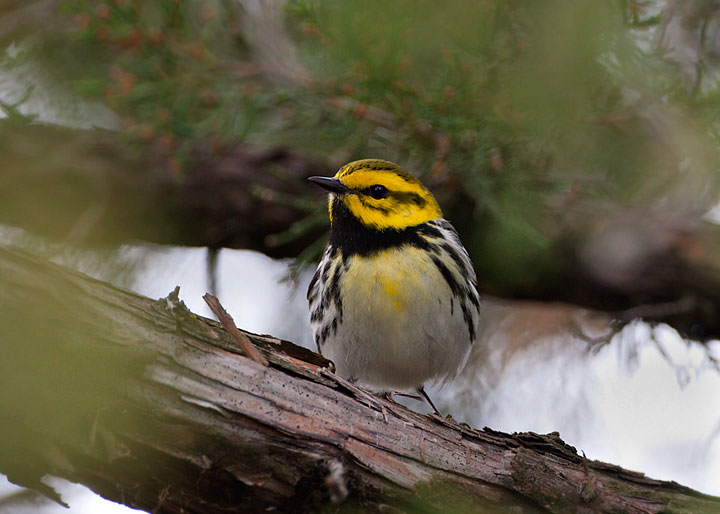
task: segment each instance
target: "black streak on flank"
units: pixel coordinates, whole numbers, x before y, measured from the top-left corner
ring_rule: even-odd
[[[311,316],[311,322],[315,323],[316,322],[321,321],[323,317],[323,313],[321,309],[319,308],[312,311]]]
[[[480,307],[478,293],[474,290],[471,290],[468,292],[468,296],[471,302],[476,308],[478,311]]]
[[[340,283],[344,268],[338,264],[335,267],[333,275],[326,289],[326,295],[324,300],[328,306],[334,301],[337,311],[337,317],[342,323],[343,310],[342,299],[340,295]]]
[[[445,241],[441,242],[441,246],[445,251],[452,259],[455,263],[458,269],[463,276],[467,276],[468,272],[467,267],[464,260],[457,250],[450,244]]]
[[[316,334],[316,343],[318,347],[319,350],[321,350],[321,346],[323,345],[327,338],[329,334],[330,328],[331,330],[331,325],[327,324],[322,328],[320,332]]]
[[[315,339],[316,345],[321,352],[322,347],[330,335],[336,335],[339,322],[337,318],[333,318],[332,322],[329,322],[323,326],[321,330],[316,334]]]
[[[312,292],[320,276],[321,271],[319,266],[318,268],[314,274],[309,284],[306,296],[306,299],[310,301],[311,306],[313,302],[315,297],[312,296]]]
[[[463,297],[463,290],[455,278],[453,274],[437,256],[433,256],[432,259],[433,262],[440,272],[450,288],[454,296]]]
[[[451,290],[454,297],[458,297],[460,302],[460,306],[463,314],[463,318],[468,327],[469,334],[471,345],[475,340],[476,335],[472,317],[468,308],[465,302],[465,298],[469,296],[472,303],[476,301],[471,292],[470,293],[458,283],[453,274],[438,257],[434,256],[432,258],[433,262],[444,278]],[[451,310],[453,307],[452,302],[451,304]]]
[[[444,239],[441,230],[432,225],[433,221],[418,226],[418,231],[422,234],[431,238],[436,239]]]
[[[475,332],[475,328],[472,319],[472,317],[467,307],[463,301],[461,305],[464,320],[468,327],[470,339],[470,343],[473,344],[476,336]]]

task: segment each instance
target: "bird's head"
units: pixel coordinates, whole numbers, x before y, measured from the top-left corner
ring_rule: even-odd
[[[433,195],[414,177],[392,162],[376,159],[365,159],[352,162],[344,166],[332,177],[309,177],[310,181],[322,187],[330,192],[329,210],[332,225],[335,211],[343,208],[363,225],[368,228],[376,230],[394,229],[399,230],[443,217],[441,211]]]

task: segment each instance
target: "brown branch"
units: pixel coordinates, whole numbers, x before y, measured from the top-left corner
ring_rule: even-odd
[[[235,340],[244,354],[256,362],[264,366],[269,366],[269,362],[258,352],[248,337],[239,330],[231,316],[227,312],[216,297],[208,293],[202,297],[221,323],[224,328]],[[179,294],[179,286],[170,294],[177,298]]]
[[[244,333],[269,363],[266,367],[240,354],[234,340],[215,322],[190,313],[175,296],[155,301],[121,290],[19,252],[0,248],[0,407],[4,417],[0,429],[0,469],[16,483],[42,489],[41,478],[48,473],[79,482],[110,499],[153,512],[298,512],[342,501],[373,512],[391,504],[404,511],[416,507],[447,510],[459,498],[476,509],[512,509],[527,512],[708,512],[720,509],[720,499],[700,494],[684,487],[582,457],[555,434],[506,434],[487,429],[479,431],[451,420],[422,415],[349,384],[327,370],[327,361],[310,351],[270,337]]]
[[[0,189],[0,223],[18,226],[57,241],[69,241],[87,246],[113,246],[136,240],[187,246],[254,249],[276,258],[294,257],[324,234],[328,226],[324,216],[292,236],[279,241],[277,235],[287,232],[297,221],[313,220],[312,213],[324,211],[321,205],[322,193],[307,186],[307,176],[330,173],[328,167],[318,160],[289,149],[252,147],[240,144],[217,149],[211,141],[200,144],[186,155],[183,170],[178,171],[167,147],[160,141],[134,147],[122,134],[98,130],[82,131],[46,126],[23,126],[0,121],[0,152],[3,156],[2,182],[13,186]]]

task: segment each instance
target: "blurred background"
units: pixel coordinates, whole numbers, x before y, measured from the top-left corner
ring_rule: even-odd
[[[304,291],[327,238],[326,198],[304,181],[310,175],[330,175],[349,160],[370,157],[390,159],[421,178],[431,188],[471,254],[484,299],[482,336],[461,376],[451,386],[431,391],[440,408],[462,421],[503,431],[555,432],[589,456],[720,496],[720,215],[719,198],[720,2],[705,0],[544,1],[348,2],[233,0],[2,0],[0,14],[0,244],[20,248],[51,261],[154,298],[166,296],[176,285],[191,311],[209,316],[201,295],[214,290],[241,328],[284,338],[312,348]],[[8,482],[0,484],[0,512],[49,512],[64,509]],[[76,512],[123,511],[78,487],[51,477],[46,480]],[[427,409],[409,399],[410,408]]]

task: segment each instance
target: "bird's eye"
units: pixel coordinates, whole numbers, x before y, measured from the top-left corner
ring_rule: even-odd
[[[388,193],[387,188],[381,185],[374,185],[369,188],[370,197],[371,196],[376,199],[381,199],[386,197]]]

